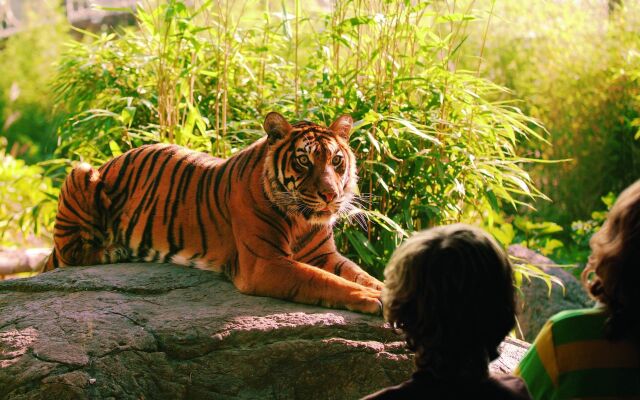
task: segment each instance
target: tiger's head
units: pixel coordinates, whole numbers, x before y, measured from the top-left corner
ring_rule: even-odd
[[[307,121],[289,124],[283,116],[275,112],[271,112],[265,117],[264,128],[268,136],[268,150],[264,167],[265,191],[269,200],[289,215],[300,215],[312,224],[331,224],[341,215],[350,211],[351,202],[357,189],[357,181],[355,157],[348,144],[348,140],[353,123],[352,118],[348,115],[341,116],[327,128]]]

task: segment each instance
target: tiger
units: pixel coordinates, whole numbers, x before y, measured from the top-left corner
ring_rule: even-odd
[[[132,149],[108,161],[97,169],[84,162],[72,169],[61,187],[53,232],[54,249],[44,264],[44,272],[60,267],[142,261],[178,264],[222,273],[244,294],[277,298],[301,303],[379,315],[382,309],[380,297],[383,284],[337,251],[332,228],[339,216],[352,209],[357,190],[356,157],[348,145],[354,119],[348,115],[339,116],[328,128],[308,121],[290,123],[276,111],[265,116],[263,127],[266,135],[229,158],[223,159],[172,144],[151,144]]]

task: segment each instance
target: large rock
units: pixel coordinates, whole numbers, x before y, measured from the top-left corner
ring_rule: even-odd
[[[12,276],[12,275],[24,272],[39,272],[42,267],[42,263],[47,256],[51,253],[51,247],[45,248],[12,249],[8,250],[0,248],[0,281],[3,276]]]
[[[161,264],[122,264],[104,266],[67,268],[28,279],[0,282],[0,399],[7,399],[153,399],[353,399],[406,379],[412,371],[412,361],[398,335],[384,325],[381,318],[344,311],[301,305],[269,298],[244,296],[219,274]],[[495,371],[509,372],[523,355],[528,345],[512,340],[505,343],[504,356],[492,365]]]
[[[519,245],[514,245],[509,247],[509,253],[523,261],[538,267],[546,273],[559,279],[563,286],[553,283],[550,291],[548,284],[541,279],[534,278],[530,280],[524,280],[521,286],[521,292],[519,298],[519,312],[518,321],[524,340],[529,342],[533,341],[548,318],[561,311],[571,309],[589,308],[593,306],[593,302],[589,297],[578,279],[564,269],[560,267],[550,259],[538,253]]]

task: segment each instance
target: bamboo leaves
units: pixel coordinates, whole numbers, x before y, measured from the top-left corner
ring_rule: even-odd
[[[290,118],[329,122],[337,115],[348,113],[357,121],[350,142],[358,157],[361,195],[356,200],[361,211],[360,225],[346,223],[336,231],[337,242],[341,249],[378,276],[394,248],[414,230],[467,218],[468,210],[523,204],[542,196],[523,167],[533,159],[518,156],[519,145],[544,140],[538,122],[522,113],[514,104],[503,99],[508,90],[456,65],[466,39],[466,25],[477,18],[469,12],[448,12],[431,3],[400,1],[369,2],[338,0],[330,10],[283,1],[273,10],[269,2],[250,0],[238,3],[220,0],[196,3],[195,10],[176,0],[137,10],[137,27],[71,44],[59,67],[56,92],[71,110],[71,122],[60,127],[60,154],[98,161],[134,146],[151,141],[173,142],[227,157],[261,135],[260,122],[267,111],[277,110]],[[94,147],[83,146],[87,137],[93,139]]]

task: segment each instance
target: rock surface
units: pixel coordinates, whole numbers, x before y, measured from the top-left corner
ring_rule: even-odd
[[[353,399],[407,379],[412,370],[412,361],[398,335],[383,325],[382,318],[303,305],[268,298],[244,296],[219,274],[161,264],[121,264],[103,266],[66,268],[32,278],[0,282],[0,399],[237,399]],[[503,356],[491,365],[494,371],[509,372],[523,355],[528,345],[513,339],[504,343]]]
[[[36,248],[20,249],[4,250],[0,248],[0,279],[4,276],[10,276],[14,274],[25,272],[40,272],[44,260],[51,252],[51,247],[48,248]]]
[[[548,285],[541,279],[524,280],[521,286],[522,296],[518,296],[519,302],[518,322],[525,341],[532,342],[548,318],[561,311],[571,309],[589,308],[594,304],[587,294],[579,280],[571,274],[548,258],[527,248],[518,245],[514,245],[509,248],[510,254],[538,267],[548,274],[557,277],[563,283],[564,288],[554,283],[550,294]]]

